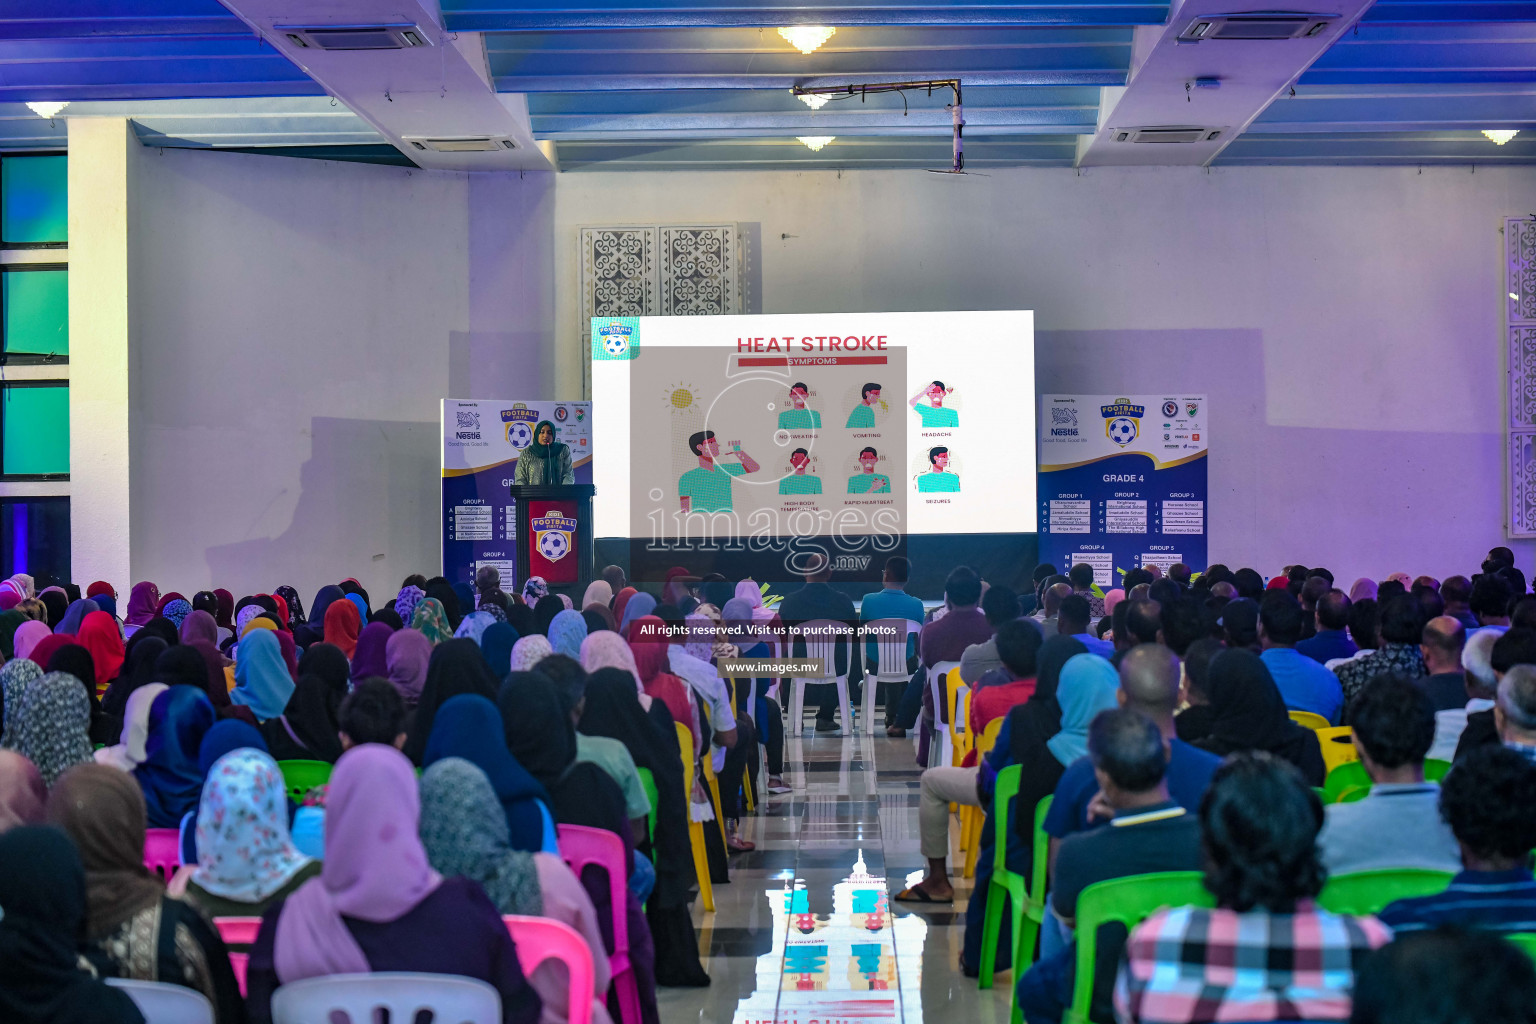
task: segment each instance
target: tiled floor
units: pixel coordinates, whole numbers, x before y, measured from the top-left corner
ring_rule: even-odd
[[[999,975],[997,987],[984,992],[958,970],[965,902],[971,885],[951,869],[957,892],[954,907],[912,909],[887,897],[923,875],[917,830],[918,772],[910,740],[817,734],[788,739],[785,778],[795,791],[758,805],[758,815],[743,821],[743,835],[757,844],[754,852],[732,858],[730,884],[715,886],[716,913],[694,908],[704,964],[713,981],[708,989],[661,989],[661,1019],[668,1024],[695,1020],[712,1024],[858,1024],[871,1022],[1007,1024],[1009,1005],[1008,974]]]

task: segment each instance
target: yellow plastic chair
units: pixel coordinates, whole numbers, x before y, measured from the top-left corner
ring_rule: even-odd
[[[729,853],[724,822],[723,809],[718,778],[713,768],[711,743],[707,738],[699,760],[702,770],[706,788],[711,798],[721,838],[723,848]],[[714,731],[707,706],[703,706],[702,712],[706,737],[712,738]]]
[[[1315,713],[1298,710],[1291,710],[1287,713],[1293,721],[1306,728],[1317,730],[1332,728],[1332,723],[1325,717]]]
[[[971,739],[967,729],[970,689],[960,678],[958,666],[947,673],[945,681],[946,704],[948,711],[948,728],[951,740],[951,766],[956,767],[960,766],[971,747]]]
[[[694,774],[693,740],[687,726],[681,723],[675,723],[683,768],[685,800],[689,806],[689,830],[693,857],[704,909],[711,913],[715,908],[707,858],[702,823],[692,820],[691,808]]]
[[[1353,745],[1353,729],[1346,726],[1315,730],[1325,767],[1325,774],[1344,764],[1355,762],[1359,760],[1358,754]]]
[[[960,811],[961,847],[965,854],[963,878],[974,878],[985,815],[983,809],[977,806],[962,805]],[[993,749],[1006,716],[1000,716],[987,724],[982,733],[976,740],[977,764]]]

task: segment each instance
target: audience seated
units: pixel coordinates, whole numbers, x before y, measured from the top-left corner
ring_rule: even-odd
[[[866,623],[885,618],[904,619],[921,625],[925,619],[925,609],[921,599],[906,592],[911,567],[909,560],[901,556],[893,556],[886,562],[882,575],[882,589],[865,595],[860,604],[859,613],[861,622]],[[895,727],[898,698],[903,687],[899,683],[882,684],[879,696],[884,701],[886,726],[889,734]],[[865,644],[865,682],[879,664],[877,642],[872,639]],[[916,672],[918,634],[912,631],[907,638],[907,673]],[[1053,575],[1054,568],[1037,566],[1036,583],[1045,578],[1039,574],[1042,568],[1048,568]],[[1038,604],[1032,593],[1028,600],[1032,606]]]
[[[1261,603],[1258,632],[1262,661],[1270,673],[1288,709],[1304,711],[1319,715],[1333,724],[1338,724],[1344,697],[1338,677],[1317,661],[1296,649],[1303,632],[1304,619],[1300,603],[1287,590],[1274,590],[1267,593]]]
[[[1348,633],[1351,604],[1349,597],[1341,589],[1329,589],[1317,599],[1314,615],[1314,633],[1294,646],[1298,652],[1326,666],[1330,660],[1351,658],[1359,649]]]
[[[1200,825],[1194,814],[1170,797],[1166,777],[1168,762],[1161,729],[1138,711],[1125,707],[1100,713],[1091,723],[1088,734],[1088,757],[1098,789],[1097,802],[1110,814],[1110,826],[1070,836],[1062,843],[1053,864],[1050,904],[1052,913],[1067,929],[1075,925],[1077,897],[1093,883],[1149,872],[1199,870],[1202,863]],[[1031,966],[1018,982],[1018,1001],[1029,1024],[1059,1021],[1071,1000],[1076,960],[1076,944],[1070,943]],[[1102,997],[1107,997],[1123,940],[1119,934],[1099,937],[1097,979],[1102,982]],[[1158,650],[1146,644],[1131,652]]]
[[[1003,668],[1003,662],[998,653],[995,632],[1007,623],[1020,618],[1020,610],[1018,596],[1010,587],[995,585],[988,588],[981,600],[980,606],[988,624],[994,631],[994,636],[966,648],[960,659],[960,677],[963,682],[974,689],[985,676]]]
[[[1498,746],[1485,746],[1468,753],[1442,781],[1440,810],[1460,846],[1462,868],[1443,893],[1399,900],[1384,908],[1379,916],[1398,936],[1448,925],[1504,932],[1536,932],[1536,884],[1531,871],[1531,852],[1536,846],[1536,768],[1520,753]]]
[[[1430,619],[1425,625],[1421,640],[1420,649],[1428,675],[1416,681],[1429,697],[1431,704],[1436,712],[1465,708],[1468,698],[1466,675],[1462,666],[1462,656],[1466,641],[1466,629],[1457,619],[1443,615]]]
[[[1471,714],[1492,710],[1497,693],[1497,677],[1491,666],[1492,647],[1501,635],[1491,631],[1481,631],[1468,636],[1461,654],[1464,684],[1468,698],[1464,706],[1436,712],[1436,737],[1429,756],[1441,760],[1453,760]]]
[[[1115,654],[1114,644],[1100,639],[1089,630],[1093,620],[1088,600],[1080,594],[1075,593],[1063,599],[1058,615],[1058,634],[1068,636],[1081,642],[1089,653],[1108,659]],[[1135,599],[1127,598],[1126,609],[1128,614],[1130,602]]]
[[[1229,758],[1217,772],[1200,812],[1206,884],[1216,901],[1215,909],[1190,907],[1161,909],[1131,931],[1113,999],[1118,1020],[1138,1024],[1181,1024],[1198,1021],[1341,1021],[1348,1018],[1354,976],[1372,951],[1391,940],[1391,932],[1377,920],[1336,915],[1315,907],[1326,877],[1315,841],[1324,817],[1320,803],[1291,765],[1264,753],[1242,753]],[[1234,970],[1234,965],[1257,965],[1254,970]]]
[[[1211,662],[1205,688],[1209,701],[1209,732],[1202,736],[1188,736],[1195,745],[1221,756],[1242,751],[1266,751],[1288,760],[1299,769],[1309,785],[1322,786],[1325,773],[1321,752],[1315,734],[1291,721],[1273,680],[1260,657],[1245,649],[1229,649],[1216,655]]]
[[[1536,1004],[1536,970],[1528,954],[1496,936],[1475,930],[1443,928],[1411,933],[1396,939],[1369,957],[1357,975],[1350,1024],[1527,1024],[1532,1018],[1532,1006]]]
[[[1530,672],[1519,671],[1514,682],[1506,691],[1505,680],[1518,669],[1536,667],[1536,630],[1512,629],[1497,636],[1490,650],[1490,668],[1496,680],[1495,691],[1496,706],[1488,710],[1470,711],[1456,750],[1456,759],[1478,746],[1504,742],[1536,748],[1536,688],[1532,685]]]
[[[1354,745],[1361,763],[1373,782],[1369,793],[1359,801],[1328,804],[1319,843],[1322,860],[1330,874],[1389,868],[1417,868],[1454,872],[1460,863],[1456,841],[1439,813],[1440,786],[1424,780],[1424,759],[1434,737],[1434,716],[1429,700],[1417,683],[1395,676],[1379,676],[1367,683],[1350,706]]]
[[[1378,627],[1380,645],[1371,654],[1345,662],[1336,669],[1346,700],[1352,700],[1369,680],[1383,674],[1397,674],[1411,680],[1428,675],[1419,648],[1424,626],[1419,603],[1410,595],[1403,593],[1381,602]]]

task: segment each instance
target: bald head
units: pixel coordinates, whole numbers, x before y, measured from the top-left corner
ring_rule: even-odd
[[[1072,586],[1068,583],[1057,583],[1047,589],[1044,596],[1044,608],[1046,617],[1050,618],[1058,616],[1062,600],[1073,594]]]
[[[1210,588],[1210,593],[1212,597],[1220,598],[1228,600],[1236,599],[1237,593],[1236,587],[1231,583],[1225,580],[1214,583]]]
[[[1144,643],[1133,648],[1124,655],[1119,666],[1120,687],[1124,706],[1140,712],[1159,724],[1166,736],[1171,732],[1174,712],[1177,707],[1181,676],[1179,659],[1169,648],[1160,644]]]
[[[1466,629],[1460,621],[1450,616],[1440,616],[1430,620],[1424,628],[1421,641],[1421,652],[1428,670],[1432,674],[1458,672],[1462,670],[1461,659],[1466,640]]]

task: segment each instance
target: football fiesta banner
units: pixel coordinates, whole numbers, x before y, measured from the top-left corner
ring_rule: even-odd
[[[592,483],[591,402],[442,399],[441,404],[441,474],[442,574],[452,582],[472,582],[480,566],[498,567],[506,590],[532,573],[553,582],[573,582],[577,577],[574,510],[557,502],[535,509],[531,527],[537,534],[533,566],[518,567],[515,506],[508,489],[514,482],[518,456],[534,441],[536,425],[545,420],[555,428],[556,441],[570,447],[575,483]]]
[[[1164,569],[1179,561],[1203,572],[1207,557],[1207,466],[1209,410],[1206,395],[1170,394],[1153,395],[1042,395],[1039,402],[1039,559],[1065,570],[1080,561],[1094,565],[1096,584],[1106,589],[1120,585],[1121,575],[1130,569],[1155,564]]]

